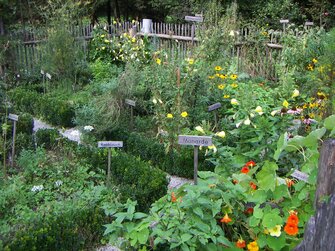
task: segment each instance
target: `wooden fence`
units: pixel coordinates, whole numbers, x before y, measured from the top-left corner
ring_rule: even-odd
[[[263,32],[246,27],[232,33],[235,38],[235,47],[232,51],[233,56],[237,57],[239,70],[248,72],[254,75],[260,74],[271,78],[275,77],[274,66],[282,47],[280,43],[283,35],[283,31],[275,31]],[[110,25],[98,25],[98,27],[105,29],[112,36],[117,36],[123,33],[132,33],[138,36],[146,35],[151,38],[154,48],[167,50],[174,57],[179,57],[184,58],[190,56],[193,48],[199,44],[202,31],[206,28],[201,24],[180,24],[152,23],[150,29],[149,33],[144,34],[142,23],[123,22]],[[12,53],[17,71],[33,71],[38,66],[42,56],[37,47],[42,42],[47,40],[47,34],[45,31],[32,30],[13,34],[13,40],[21,40],[13,49]],[[86,50],[88,43],[92,38],[95,27],[91,25],[72,26],[70,30],[74,37],[84,42],[83,50]],[[252,48],[259,51],[253,51],[253,57],[249,56],[252,45],[260,36],[263,36],[264,51],[259,48]],[[301,36],[298,32],[295,36]]]

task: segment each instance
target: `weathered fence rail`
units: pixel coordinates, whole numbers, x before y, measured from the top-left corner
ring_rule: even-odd
[[[83,40],[85,44],[83,47],[86,51],[89,42],[93,37],[95,28],[105,29],[112,36],[118,36],[124,33],[130,33],[134,35],[141,36],[145,35],[151,38],[154,47],[158,49],[163,48],[170,52],[173,57],[188,57],[193,48],[198,45],[201,40],[202,31],[205,29],[204,24],[192,24],[188,23],[182,24],[169,24],[156,22],[152,22],[148,30],[144,31],[143,23],[138,22],[121,22],[108,25],[83,25],[71,26],[70,31],[77,40]],[[243,27],[237,31],[232,31],[234,36],[235,44],[235,48],[232,52],[233,56],[238,57],[238,66],[240,70],[243,70],[255,75],[258,74],[273,78],[274,76],[274,67],[277,56],[282,48],[281,42],[283,35],[283,31],[277,31],[271,30],[266,32],[253,29],[247,27]],[[20,32],[12,35],[13,40],[17,40],[21,41],[14,49],[12,53],[17,71],[25,70],[30,71],[39,66],[38,62],[42,57],[41,53],[37,48],[40,43],[47,40],[47,32],[42,30],[32,29],[32,30]],[[248,59],[250,49],[254,41],[259,41],[260,36],[266,48],[262,51],[257,51],[257,59]],[[295,36],[302,36],[297,31]]]

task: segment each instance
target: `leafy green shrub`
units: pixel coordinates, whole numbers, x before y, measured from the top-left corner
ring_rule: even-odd
[[[125,201],[129,198],[137,201],[139,205],[139,209],[142,210],[147,211],[150,206],[153,202],[166,194],[168,184],[165,173],[153,167],[147,162],[141,161],[140,159],[128,154],[121,152],[117,152],[115,157],[113,158],[111,172],[112,172],[114,181],[120,186],[121,198]]]
[[[60,135],[57,129],[41,129],[37,131],[35,135],[36,139],[36,145],[38,146],[42,146],[47,149],[52,149],[57,143],[57,141],[60,137]]]
[[[39,111],[39,105],[38,101],[40,97],[40,95],[38,92],[34,91],[24,88],[19,87],[9,91],[8,94],[11,100],[14,105],[15,109],[21,112],[31,113],[29,114],[37,115]]]
[[[32,135],[33,131],[34,122],[33,117],[31,114],[27,113],[22,113],[20,114],[19,115],[19,120],[17,124],[17,132],[26,133],[24,134]]]
[[[33,136],[25,133],[18,133],[16,136],[15,145],[15,149],[16,155],[20,155],[20,152],[25,149],[33,149],[34,147],[34,140]]]
[[[74,125],[73,121],[75,114],[74,108],[73,104],[66,100],[65,98],[63,99],[56,97],[43,96],[41,99],[40,104],[40,108],[41,114],[47,121],[56,126],[71,127]]]

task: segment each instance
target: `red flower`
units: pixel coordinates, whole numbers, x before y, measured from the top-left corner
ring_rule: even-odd
[[[254,190],[258,189],[257,188],[257,185],[255,183],[251,182],[250,183],[250,187]]]
[[[296,224],[293,224],[288,222],[285,226],[284,229],[285,232],[289,235],[296,235],[298,232],[298,228]]]
[[[177,200],[177,199],[174,192],[172,192],[171,195],[171,202],[176,202]]]
[[[246,213],[244,214],[252,214],[254,210],[252,207],[248,207],[244,212]]]
[[[228,223],[232,221],[232,219],[228,216],[227,212],[224,217],[219,221],[223,223]]]
[[[248,167],[252,167],[256,166],[256,163],[255,162],[251,160],[251,161],[248,162],[244,165]]]
[[[249,172],[249,168],[246,166],[245,166],[241,169],[241,173],[247,174]]]
[[[245,240],[242,239],[238,239],[235,244],[237,246],[235,247],[241,248],[245,248],[246,247],[246,243]]]

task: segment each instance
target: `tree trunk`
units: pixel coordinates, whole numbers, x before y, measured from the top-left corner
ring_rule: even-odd
[[[111,0],[108,0],[106,3],[107,20],[109,27],[111,24],[111,11],[112,13],[111,6]]]
[[[117,19],[120,19],[120,12],[118,0],[114,0],[114,14]]]

